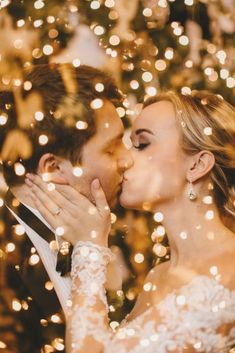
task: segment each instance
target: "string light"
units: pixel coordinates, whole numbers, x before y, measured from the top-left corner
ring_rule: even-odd
[[[82,176],[83,172],[83,169],[81,167],[77,166],[73,168],[73,174],[77,177],[78,177]]]
[[[105,0],[105,6],[109,8],[111,8],[115,6],[115,1],[113,0]]]
[[[18,162],[14,164],[14,170],[16,175],[20,176],[24,175],[26,171],[25,172],[25,167],[20,163]]]
[[[75,68],[76,66],[76,68],[80,66],[81,64],[81,63],[80,59],[76,58],[74,59],[73,59],[72,63]]]
[[[95,109],[100,109],[103,105],[103,100],[99,98],[97,98],[93,100],[90,105],[92,109],[97,110]]]
[[[39,263],[40,259],[38,255],[36,254],[34,254],[30,256],[29,260],[29,264],[32,266],[33,266]]]
[[[120,118],[123,118],[124,117],[126,113],[125,114],[125,109],[122,107],[117,107],[116,109],[118,114]]]
[[[151,17],[153,14],[153,12],[151,8],[145,8],[143,11],[143,15],[146,17]]]
[[[208,220],[212,220],[214,217],[214,211],[212,210],[208,210],[205,215],[205,218]]]
[[[139,264],[143,262],[144,260],[144,255],[141,253],[137,253],[134,257],[135,262]]]
[[[153,219],[157,222],[162,222],[164,218],[163,214],[160,212],[156,212],[153,217]]]
[[[95,86],[95,90],[98,92],[103,92],[105,87],[104,88],[104,84],[102,83],[97,83]]]
[[[179,43],[184,46],[188,45],[189,43],[189,38],[185,35],[183,35],[179,37]]]
[[[27,92],[28,91],[32,88],[32,83],[29,81],[25,81],[24,84],[24,88]]]
[[[220,72],[220,76],[223,80],[224,79],[228,78],[229,75],[229,71],[226,69],[221,69]]]
[[[228,77],[226,80],[226,84],[228,88],[234,88],[235,86],[235,79],[232,77]]]
[[[34,2],[34,5],[35,9],[38,9],[36,10],[41,9],[45,6],[45,4],[42,0],[38,0]]]
[[[51,281],[47,281],[45,284],[45,288],[49,291],[51,291],[54,287],[52,282]]]
[[[49,24],[51,24],[55,22],[55,17],[53,16],[48,16],[47,19],[46,19]]]
[[[57,350],[59,351],[63,351],[65,347],[63,339],[59,338],[55,338],[52,343],[53,347]]]
[[[51,55],[53,52],[53,47],[51,45],[47,44],[43,46],[43,53],[46,55]]]
[[[153,78],[153,76],[151,72],[144,72],[142,75],[142,77],[143,81],[147,82],[151,82]]]
[[[15,299],[12,300],[12,309],[15,311],[20,311],[22,307],[22,306],[19,300],[15,298]]]
[[[64,228],[62,227],[57,227],[55,233],[57,236],[63,236],[65,232]]]
[[[48,143],[49,139],[47,135],[43,134],[41,135],[40,135],[38,140],[40,145],[46,145]]]
[[[6,342],[5,344],[3,341],[0,341],[0,349],[4,349],[7,348]]]
[[[25,21],[22,19],[21,19],[17,21],[17,27],[23,27],[25,25]]]
[[[100,2],[96,0],[93,0],[90,4],[90,6],[92,10],[96,10],[100,8]]]
[[[159,71],[163,71],[165,70],[167,66],[166,62],[162,59],[160,59],[156,61],[155,64],[155,68]]]
[[[43,22],[40,18],[39,20],[35,20],[33,24],[35,28],[36,28],[40,27],[43,23]]]
[[[110,44],[114,46],[116,46],[120,44],[120,38],[116,35],[112,35],[109,40]]]
[[[188,6],[192,6],[194,3],[194,1],[192,0],[184,0],[184,3]]]
[[[146,92],[149,96],[155,96],[157,94],[157,90],[156,87],[149,86],[148,88],[147,86],[145,90]]]
[[[16,39],[15,41],[14,39],[13,46],[17,49],[21,49],[23,45],[23,41],[20,39]]]
[[[169,60],[172,60],[174,56],[174,52],[172,48],[167,48],[164,55],[165,55],[165,58]]]
[[[0,125],[2,125],[2,126],[6,124],[8,120],[8,117],[6,113],[2,113],[0,116]]]
[[[136,80],[132,80],[130,83],[130,87],[134,90],[138,89],[139,87],[139,82]]]
[[[161,257],[165,257],[167,253],[167,248],[161,244],[159,243],[155,244],[153,247],[153,251],[157,256]]]
[[[15,249],[15,244],[13,243],[8,243],[6,246],[6,250],[4,250],[8,253],[10,253],[14,251]]]
[[[88,128],[88,123],[83,121],[77,121],[76,124],[76,128],[79,130],[84,130]]]

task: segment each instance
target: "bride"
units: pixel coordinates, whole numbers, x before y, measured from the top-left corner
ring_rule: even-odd
[[[38,176],[27,175],[33,183],[33,192],[37,199],[37,206],[44,217],[50,222],[53,213],[40,201],[42,193],[49,196],[54,205],[54,209],[59,206],[61,211],[55,222],[66,230],[64,237],[74,245],[71,276],[72,284],[71,299],[68,303],[67,324],[67,353],[128,353],[205,352],[228,353],[235,345],[235,236],[234,232],[235,142],[235,110],[222,97],[204,92],[194,92],[190,95],[183,95],[169,91],[147,100],[141,113],[134,123],[131,136],[133,164],[125,173],[120,201],[124,207],[156,213],[166,230],[171,250],[170,260],[152,268],[146,278],[144,286],[132,311],[116,330],[112,330],[108,321],[108,308],[105,290],[107,264],[114,259],[108,247],[108,237],[110,229],[110,210],[98,179],[93,181],[91,187],[94,204],[69,186],[64,186],[51,193]],[[230,230],[225,224],[226,219],[230,219]]]

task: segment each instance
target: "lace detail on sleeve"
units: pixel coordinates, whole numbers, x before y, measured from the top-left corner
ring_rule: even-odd
[[[98,342],[106,342],[112,332],[112,331],[107,325],[108,304],[107,303],[106,294],[104,285],[106,281],[106,269],[107,265],[110,261],[114,260],[115,256],[110,249],[96,245],[91,242],[84,242],[80,241],[75,245],[72,257],[72,268],[71,272],[72,284],[72,292],[76,292],[78,296],[84,300],[78,304],[74,303],[72,310],[69,314],[72,318],[70,327],[71,331],[72,345],[71,343],[73,353],[80,349],[84,340],[87,336],[91,336]],[[103,304],[101,309],[97,312],[93,310],[93,307],[98,301]],[[79,278],[79,286],[76,284]]]

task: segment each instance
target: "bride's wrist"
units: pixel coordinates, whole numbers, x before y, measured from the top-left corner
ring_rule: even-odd
[[[115,259],[115,256],[109,248],[103,244],[96,243],[89,241],[78,241],[74,246],[72,257],[72,262],[78,254],[78,257],[79,255],[81,261],[81,256],[86,262],[89,258],[92,261],[105,262],[105,264],[107,264]],[[98,256],[94,255],[92,254],[97,254],[101,256]]]

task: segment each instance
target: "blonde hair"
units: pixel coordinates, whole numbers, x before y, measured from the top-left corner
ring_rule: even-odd
[[[235,122],[235,108],[223,99],[220,95],[216,95],[205,91],[194,91],[189,95],[185,95],[171,91],[167,91],[150,98],[144,102],[144,107],[163,100],[170,101],[174,106],[176,113],[176,117],[181,127],[182,135],[182,148],[186,153],[193,154],[203,150],[207,150],[212,152],[215,158],[215,164],[210,174],[213,185],[213,194],[216,205],[222,216],[235,216]]]

